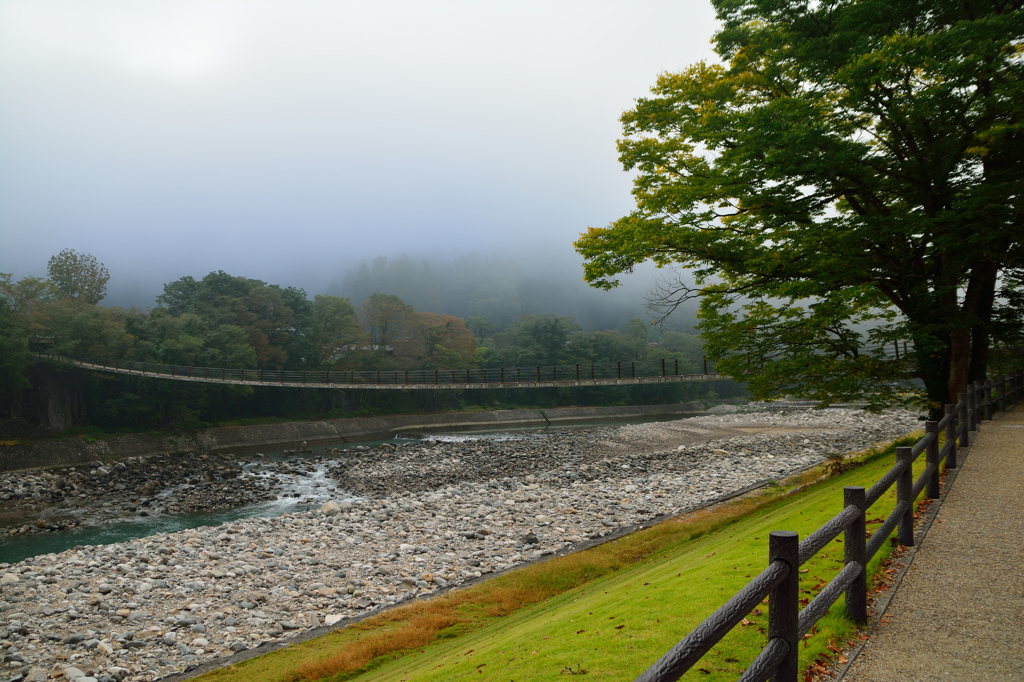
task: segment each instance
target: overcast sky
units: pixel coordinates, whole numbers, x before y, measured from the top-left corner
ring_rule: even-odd
[[[200,276],[214,269],[318,290],[359,259],[402,253],[440,257],[470,252],[565,253],[566,267],[580,267],[570,244],[588,226],[604,225],[631,210],[630,181],[615,157],[619,114],[647,92],[658,74],[714,57],[709,43],[716,26],[709,0],[642,1],[332,1],[216,2],[0,0],[0,272],[44,276],[47,258],[65,247],[92,253],[111,269],[111,288],[137,285],[148,291],[182,275]]]

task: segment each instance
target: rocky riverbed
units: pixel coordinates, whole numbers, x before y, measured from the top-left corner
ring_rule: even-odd
[[[339,489],[360,493],[358,500],[345,494],[317,509],[159,535],[114,545],[82,547],[0,566],[0,634],[8,679],[150,680],[263,643],[283,640],[303,629],[336,622],[434,592],[489,573],[506,570],[612,530],[684,508],[762,480],[776,478],[834,455],[859,450],[919,428],[916,415],[895,411],[876,416],[855,410],[777,410],[719,415],[670,422],[590,429],[544,435],[512,434],[474,438],[439,437],[373,449],[330,453],[332,458],[280,464],[328,471]],[[222,462],[225,472],[209,483],[244,481],[270,496],[285,475],[272,463],[230,477],[230,462]],[[157,462],[136,463],[150,477],[160,474]]]

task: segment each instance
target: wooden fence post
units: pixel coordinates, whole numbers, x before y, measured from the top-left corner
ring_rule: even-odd
[[[997,377],[997,381],[999,386],[998,412],[1005,412],[1006,404],[1006,387],[1007,383],[1004,375],[1000,373]]]
[[[771,531],[769,535],[769,563],[780,560],[789,565],[790,569],[788,576],[769,595],[768,634],[769,641],[774,638],[782,638],[788,645],[788,653],[771,678],[772,682],[797,682],[799,670],[798,658],[799,648],[799,537],[797,533],[789,531]]]
[[[963,426],[963,433],[961,434],[959,447],[969,447],[969,433],[970,427],[969,412],[970,398],[967,392],[958,393],[958,403],[962,403],[959,419],[959,426]]]
[[[896,482],[897,492],[897,504],[904,501],[908,503],[908,507],[901,519],[898,526],[898,537],[899,543],[905,546],[914,546],[913,509],[914,505],[913,494],[913,481],[912,468],[913,456],[911,447],[896,447],[897,461],[907,463]]]
[[[934,471],[928,480],[926,488],[929,499],[936,499],[940,496],[939,449],[938,441],[939,435],[938,422],[934,421],[927,421],[925,424],[925,430],[926,434],[933,434],[933,438],[926,447],[926,464],[934,464]]]
[[[977,430],[977,400],[975,383],[968,383],[966,387],[967,391],[968,416],[967,429],[969,431],[973,431]]]
[[[983,385],[983,399],[982,397],[984,408],[984,420],[992,420],[992,380],[986,380]]]
[[[855,561],[864,567],[847,589],[845,601],[847,616],[855,622],[862,623],[867,620],[867,610],[866,553],[866,492],[863,486],[845,486],[844,491],[844,508],[853,505],[860,510],[858,517],[844,532],[844,565]]]
[[[950,444],[946,459],[946,465],[948,469],[953,469],[957,468],[956,416],[956,405],[948,404],[945,407],[945,412],[948,417],[945,433],[946,444]]]

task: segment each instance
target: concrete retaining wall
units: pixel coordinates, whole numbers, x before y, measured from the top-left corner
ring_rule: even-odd
[[[42,440],[26,444],[0,445],[0,471],[82,465],[97,460],[110,461],[132,456],[148,456],[186,452],[230,453],[258,448],[281,449],[295,446],[306,440],[310,445],[384,439],[404,434],[413,435],[428,431],[452,431],[472,429],[498,429],[519,426],[554,426],[585,422],[683,418],[700,414],[704,408],[700,403],[681,404],[608,407],[559,408],[543,410],[512,410],[370,417],[205,429],[172,437],[145,435],[123,435],[88,443],[82,439]]]

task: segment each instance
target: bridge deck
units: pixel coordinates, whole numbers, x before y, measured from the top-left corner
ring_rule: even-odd
[[[730,378],[721,374],[665,374],[650,376],[578,377],[579,371],[564,379],[522,380],[522,369],[516,372],[516,380],[506,380],[505,370],[479,370],[391,371],[381,372],[248,370],[160,365],[127,361],[92,363],[55,356],[39,356],[39,359],[77,367],[85,370],[141,377],[212,384],[299,388],[319,388],[341,390],[432,390],[511,389],[641,385],[722,380]],[[464,372],[472,378],[466,381],[460,380]],[[487,380],[490,371],[495,380]],[[551,368],[556,378],[558,368]],[[144,369],[146,365],[153,366],[153,370]],[[537,368],[538,377],[542,369]]]

